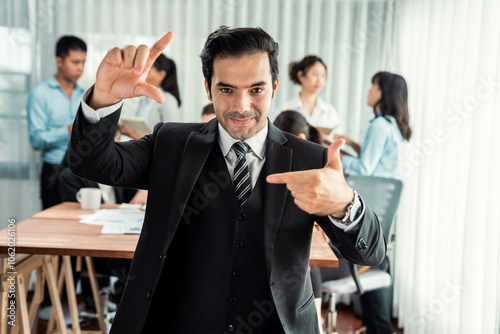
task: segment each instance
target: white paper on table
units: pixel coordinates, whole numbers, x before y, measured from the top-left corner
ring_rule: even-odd
[[[102,233],[108,234],[111,233],[117,233],[121,234],[126,233],[133,233],[135,234],[140,233],[144,219],[144,211],[137,209],[104,209],[100,210],[97,210],[94,214],[78,216],[82,218],[79,222],[94,225],[103,225]]]
[[[146,206],[146,204],[136,204],[126,203],[122,203],[121,205],[120,203],[119,209],[140,209],[145,210]]]
[[[123,224],[107,223],[102,226],[101,234],[140,234],[142,227],[142,222],[140,225],[128,224]]]

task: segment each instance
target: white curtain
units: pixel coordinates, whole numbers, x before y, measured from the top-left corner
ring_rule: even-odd
[[[499,334],[500,302],[500,220],[498,210],[500,199],[500,135],[498,129],[500,118],[500,3],[496,0],[405,0],[398,2],[396,11],[394,68],[407,79],[409,86],[410,117],[414,133],[404,168],[405,188],[397,223],[395,278],[395,303],[400,325],[404,326],[405,334],[424,333],[457,334],[464,333]]]
[[[184,121],[200,121],[202,108],[208,102],[204,89],[199,55],[208,34],[221,25],[236,26],[260,26],[271,34],[280,45],[280,86],[277,97],[272,106],[270,116],[273,121],[275,108],[299,92],[298,87],[291,84],[287,72],[289,62],[299,60],[305,55],[315,54],[323,58],[328,67],[328,79],[322,97],[336,107],[347,133],[361,140],[372,112],[365,104],[371,76],[386,65],[390,52],[393,21],[392,0],[365,1],[297,0],[85,0],[0,0],[0,26],[5,36],[0,41],[4,53],[0,53],[0,73],[24,73],[27,77],[22,96],[13,96],[10,91],[0,95],[0,120],[2,127],[0,138],[6,145],[15,149],[0,152],[0,180],[2,187],[0,198],[0,227],[6,226],[7,217],[25,218],[40,209],[38,190],[40,160],[28,145],[24,107],[28,90],[55,73],[54,50],[57,39],[62,35],[73,34],[83,38],[88,44],[86,68],[79,84],[86,88],[94,82],[97,66],[110,48],[130,44],[152,44],[169,29],[175,32],[175,39],[164,52],[177,63]],[[14,180],[2,167],[2,162],[13,161],[28,168],[29,174],[17,174]],[[17,132],[6,120],[16,114]],[[20,190],[20,178],[27,188]],[[24,49],[18,48],[22,41]],[[20,197],[25,199],[21,205]]]

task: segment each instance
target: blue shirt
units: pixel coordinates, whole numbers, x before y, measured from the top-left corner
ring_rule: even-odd
[[[52,164],[60,164],[63,159],[69,143],[70,137],[68,126],[73,123],[77,111],[84,91],[80,86],[75,85],[70,99],[62,89],[58,81],[52,76],[47,80],[34,88],[29,95],[27,105],[27,118],[30,144],[36,150],[41,150],[44,162]]]
[[[400,153],[400,148],[403,141],[403,138],[395,120],[392,116],[384,116],[379,115],[372,119],[362,146],[360,156],[356,157],[344,155],[342,159],[344,170],[347,174],[351,173],[363,175],[367,175],[392,178],[398,178],[397,172]]]

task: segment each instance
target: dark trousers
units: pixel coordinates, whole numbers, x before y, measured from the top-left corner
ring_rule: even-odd
[[[366,292],[360,296],[361,306],[363,314],[363,323],[367,328],[367,334],[389,334],[394,332],[390,322],[391,316],[391,296],[392,286],[388,287]]]
[[[44,162],[42,167],[41,180],[41,191],[42,207],[44,210],[53,206],[61,203],[62,201],[61,195],[59,187],[59,172],[62,170],[63,166],[59,164],[50,164]]]

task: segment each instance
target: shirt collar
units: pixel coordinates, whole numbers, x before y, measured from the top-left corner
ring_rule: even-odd
[[[250,146],[252,152],[260,159],[264,159],[265,153],[265,144],[268,132],[268,121],[266,118],[266,123],[264,127],[258,132],[253,136],[244,141],[244,142]],[[239,140],[232,138],[219,122],[218,124],[219,134],[218,139],[220,147],[222,151],[224,157],[226,157],[230,150],[233,144]]]
[[[59,82],[56,79],[54,74],[53,76],[49,77],[49,79],[47,81],[50,87],[55,88],[59,88],[61,87]],[[79,83],[75,83],[75,87],[74,90],[84,90],[77,84]]]
[[[60,87],[60,85],[58,81],[56,79],[54,74],[53,76],[52,76],[48,79],[48,83],[51,87],[56,88]]]

